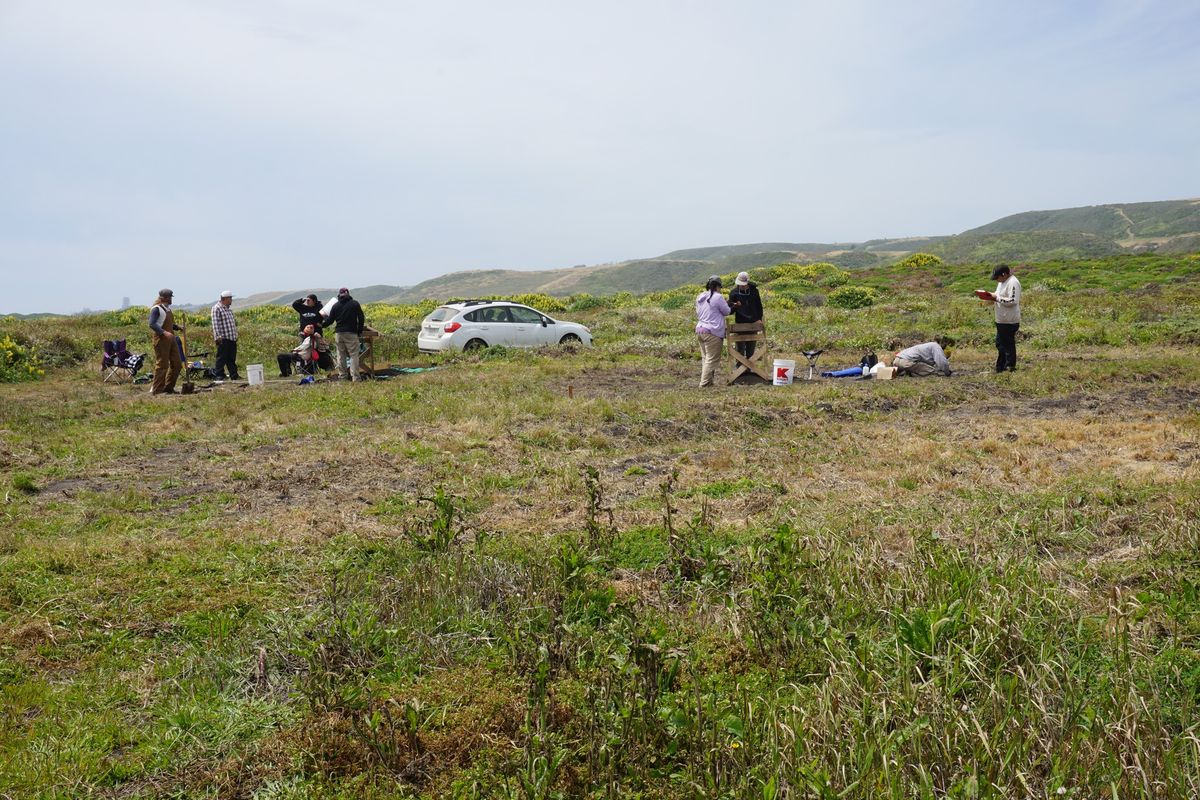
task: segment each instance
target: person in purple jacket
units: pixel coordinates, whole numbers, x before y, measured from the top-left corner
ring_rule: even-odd
[[[724,337],[726,332],[725,319],[732,312],[724,297],[720,294],[722,283],[719,276],[711,276],[706,284],[705,291],[698,296],[695,303],[696,307],[697,324],[695,329],[699,339],[702,355],[702,366],[699,387],[713,386],[713,379],[721,355]]]

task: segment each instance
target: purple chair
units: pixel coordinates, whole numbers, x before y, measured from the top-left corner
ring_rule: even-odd
[[[144,362],[145,354],[133,354],[127,351],[126,340],[104,340],[103,345],[103,351],[101,372],[104,383],[113,380],[132,380]]]

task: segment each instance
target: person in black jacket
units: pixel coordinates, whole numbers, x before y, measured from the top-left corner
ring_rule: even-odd
[[[763,318],[763,308],[761,298],[756,285],[750,281],[748,273],[743,271],[739,273],[736,279],[734,288],[730,291],[728,302],[735,315],[735,324],[760,322]],[[756,342],[737,342],[736,346],[739,352],[748,358],[753,354],[756,348]]]
[[[335,326],[335,337],[338,365],[344,380],[361,381],[359,370],[360,339],[365,323],[365,319],[361,306],[357,300],[353,299],[347,288],[341,288],[338,293],[337,300],[330,310],[327,324]]]
[[[302,335],[307,325],[312,325],[319,334],[325,325],[325,320],[320,311],[322,305],[316,294],[310,294],[306,297],[293,302],[292,307],[299,315],[299,329]]]

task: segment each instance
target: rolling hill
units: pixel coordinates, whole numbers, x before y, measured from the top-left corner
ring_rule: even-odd
[[[954,263],[1090,258],[1127,252],[1178,253],[1200,251],[1200,199],[1101,205],[1013,214],[956,235],[881,239],[858,243],[759,243],[679,249],[660,256],[611,264],[535,271],[496,269],[453,272],[409,287],[377,285],[352,289],[356,298],[368,302],[411,303],[426,299],[531,293],[561,296],[583,293],[602,295],[625,291],[637,293],[670,289],[686,283],[701,283],[707,276],[789,261],[829,261],[845,268],[864,269],[891,263],[913,252],[930,252]],[[323,288],[261,293],[243,299],[236,305],[288,304],[312,290],[326,298],[336,290]]]

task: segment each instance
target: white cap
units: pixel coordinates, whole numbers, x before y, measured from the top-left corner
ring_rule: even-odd
[[[744,271],[738,274],[736,278],[735,283],[742,286],[748,285],[750,281],[749,274]]]
[[[221,292],[220,296],[222,299],[227,298],[232,298],[233,294],[231,290],[226,290]]]

